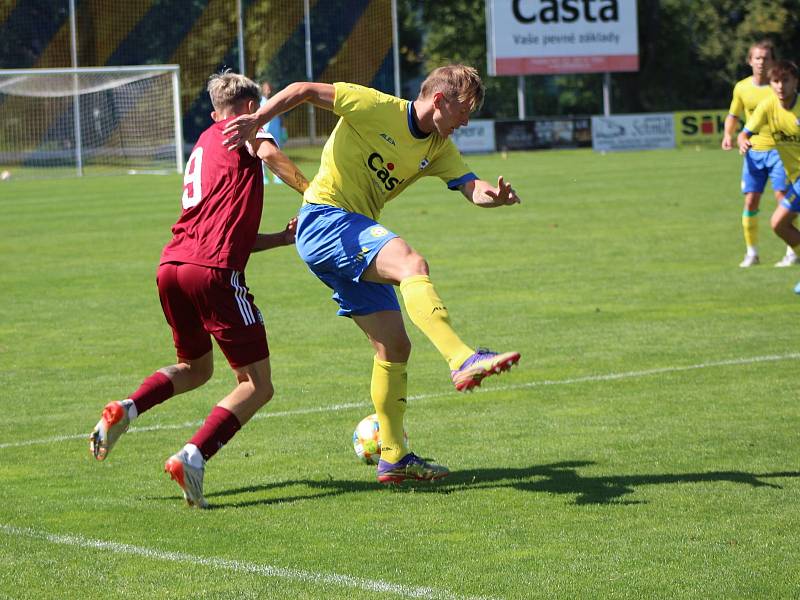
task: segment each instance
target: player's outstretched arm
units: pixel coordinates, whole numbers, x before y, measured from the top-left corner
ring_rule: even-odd
[[[264,234],[258,233],[253,247],[252,252],[256,252],[293,244],[295,241],[295,235],[297,222],[297,218],[293,217],[287,224],[286,228],[280,232]]]
[[[308,180],[288,156],[281,151],[276,145],[269,141],[263,140],[257,148],[256,153],[259,158],[266,164],[269,169],[283,181],[295,190],[302,195],[310,184]]]
[[[309,102],[321,108],[332,110],[335,98],[335,87],[331,84],[308,82],[296,82],[288,86],[276,94],[254,113],[242,115],[231,121],[223,131],[223,145],[232,150],[241,147],[262,127],[273,118],[284,113],[302,103]]]
[[[488,208],[517,204],[521,203],[521,200],[516,193],[510,183],[505,182],[503,176],[499,176],[496,188],[486,181],[480,180],[475,180],[467,182],[460,187],[462,194],[470,201],[477,206]]]

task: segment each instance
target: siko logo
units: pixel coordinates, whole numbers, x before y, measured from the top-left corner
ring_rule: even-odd
[[[724,117],[719,115],[702,115],[692,114],[684,116],[681,121],[682,133],[686,135],[713,135],[724,130]]]
[[[398,184],[403,182],[405,180],[400,180],[392,175],[395,165],[390,162],[386,163],[380,153],[374,152],[367,158],[367,164],[371,170],[375,172],[377,177],[383,184],[386,190],[389,191],[393,190]]]

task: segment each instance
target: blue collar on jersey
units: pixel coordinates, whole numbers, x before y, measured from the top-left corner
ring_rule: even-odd
[[[419,139],[423,139],[427,138],[430,134],[424,132],[419,128],[414,119],[412,109],[413,105],[413,101],[409,101],[407,109],[407,114],[408,126],[409,130],[413,137]]]

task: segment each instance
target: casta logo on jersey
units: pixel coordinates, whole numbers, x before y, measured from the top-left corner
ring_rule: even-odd
[[[787,133],[781,130],[776,130],[771,133],[776,142],[788,144],[796,144],[800,143],[800,136]]]
[[[367,158],[367,164],[370,169],[375,172],[377,177],[383,184],[387,191],[391,191],[400,183],[404,182],[391,174],[395,167],[393,163],[385,161],[379,153],[374,152]]]

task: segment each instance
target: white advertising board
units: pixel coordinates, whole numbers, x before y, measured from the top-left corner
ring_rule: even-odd
[[[495,129],[493,120],[485,120],[477,119],[475,120],[470,120],[468,126],[457,129],[453,132],[452,137],[456,145],[462,153],[495,152]]]
[[[511,75],[635,71],[639,70],[637,8],[635,0],[486,0],[487,27],[488,70],[490,75]]]
[[[591,125],[592,131],[592,148],[597,151],[617,151],[674,148],[676,144],[675,137],[674,119],[672,113],[648,113],[642,114],[603,116],[593,116]]]

